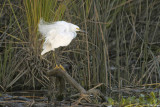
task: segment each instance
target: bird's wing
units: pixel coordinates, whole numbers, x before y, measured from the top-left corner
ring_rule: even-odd
[[[52,43],[55,49],[56,48],[57,48],[61,46],[65,46],[69,45],[74,37],[74,33],[72,32],[60,32],[62,33],[58,33],[55,37],[55,38],[52,42]]]

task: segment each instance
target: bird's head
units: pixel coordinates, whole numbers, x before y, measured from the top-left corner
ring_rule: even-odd
[[[77,25],[71,24],[70,29],[72,31],[76,32],[77,31],[84,32],[86,31],[81,30]]]
[[[72,31],[80,31],[80,29],[77,25],[71,24],[70,29]]]

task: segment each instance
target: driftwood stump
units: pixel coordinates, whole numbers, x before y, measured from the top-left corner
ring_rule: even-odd
[[[80,97],[76,102],[75,100],[75,104],[77,104],[81,103],[82,100],[84,100],[90,103],[92,102],[93,104],[91,97],[97,98],[101,98],[99,99],[103,100],[105,99],[103,94],[97,89],[95,89],[103,84],[100,84],[91,89],[87,91],[77,82],[70,76],[64,68],[60,65],[59,67],[55,67],[54,69],[49,71],[48,73],[47,71],[47,76],[49,77],[51,81],[49,82],[52,82],[52,78],[51,80],[52,77],[56,77],[56,80],[60,80],[58,81],[60,82],[58,95],[57,97],[63,96],[62,95],[63,90],[65,87],[64,88],[65,84],[65,80],[71,85],[79,91],[79,93],[75,95],[72,95],[72,97],[80,96],[78,97]],[[54,93],[48,93],[51,95]],[[51,88],[53,87],[49,87]],[[52,89],[48,89],[50,90]]]

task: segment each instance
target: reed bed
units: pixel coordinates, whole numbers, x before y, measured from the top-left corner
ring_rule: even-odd
[[[57,56],[56,62],[70,66],[69,73],[83,86],[88,89],[100,83],[105,83],[101,88],[102,90],[132,86],[138,86],[144,84],[160,83],[160,78],[159,63],[160,59],[159,55],[160,49],[160,34],[159,30],[160,22],[159,18],[160,0],[141,0],[137,1],[133,0],[35,0],[14,1],[8,0],[0,1],[0,26],[0,72],[0,86],[3,91],[18,89],[39,89],[48,85],[48,79],[44,73],[51,67],[54,67],[55,63],[52,52],[48,53],[44,60],[40,56],[43,41],[42,37],[37,30],[38,23],[41,17],[45,20],[49,22],[60,20],[64,20],[79,25],[81,29],[85,29],[86,33],[80,33],[74,41],[67,47],[63,47],[56,50]]]

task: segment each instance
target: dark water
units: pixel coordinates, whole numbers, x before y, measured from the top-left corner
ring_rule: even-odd
[[[0,107],[28,107],[26,106],[30,107],[28,106],[37,107],[47,107],[49,103],[48,104],[48,99],[46,95],[47,91],[22,91],[24,92],[19,91],[17,92],[10,92],[4,93],[0,95]]]
[[[41,91],[36,90],[32,91],[21,91],[13,92],[1,93],[0,96],[0,107],[62,107],[71,106],[71,101],[55,101],[49,102],[48,99],[48,93],[47,89],[46,91]]]

